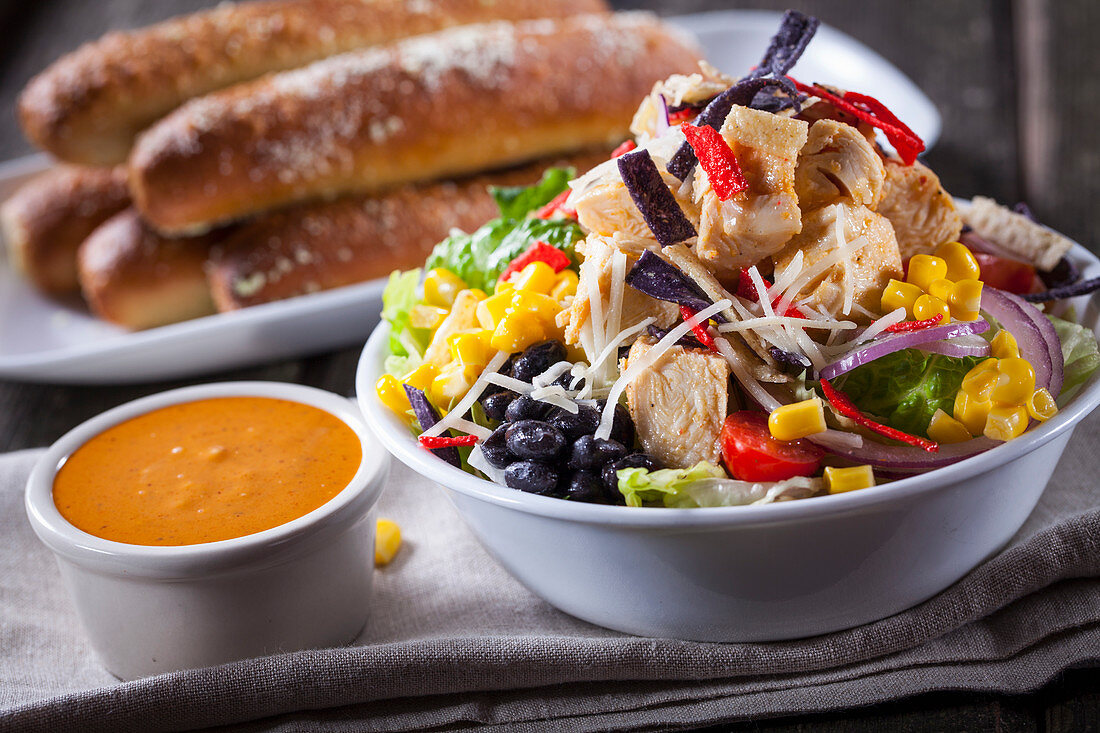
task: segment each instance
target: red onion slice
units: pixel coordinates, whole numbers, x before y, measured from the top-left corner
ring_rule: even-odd
[[[663,94],[657,94],[657,112],[655,124],[655,137],[659,137],[670,127],[669,114],[667,102]]]
[[[1031,363],[1036,373],[1036,384],[1046,388],[1055,398],[1059,395],[1063,382],[1064,361],[1061,349],[1061,343],[1052,324],[1038,309],[1013,294],[987,286],[983,289],[981,306],[984,311],[994,318],[1015,337],[1022,357]]]
[[[846,354],[823,368],[820,373],[821,378],[830,380],[855,368],[897,351],[909,348],[915,348],[925,344],[963,336],[980,334],[988,330],[989,324],[983,318],[972,321],[964,321],[908,332],[891,334],[874,340]]]
[[[990,355],[990,343],[980,336],[971,334],[950,339],[928,343],[918,347],[921,351],[959,358],[966,357],[986,357]]]

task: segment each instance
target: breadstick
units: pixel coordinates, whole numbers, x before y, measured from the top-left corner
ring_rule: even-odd
[[[224,5],[134,31],[115,32],[87,44],[56,61],[28,84],[19,101],[19,114],[25,133],[33,143],[67,161],[92,165],[111,165],[124,162],[137,133],[187,100],[272,72],[295,68],[335,54],[448,27],[497,19],[519,19],[570,15],[607,9],[601,0],[337,0],[278,0]]]
[[[81,289],[93,313],[99,317],[130,329],[144,329],[211,314],[215,312],[204,270],[211,246],[228,233],[222,229],[199,237],[176,239],[163,238],[145,224],[136,210],[129,207],[98,227],[80,246],[77,256]]]
[[[129,205],[125,168],[89,168],[61,165],[44,172],[23,186],[0,206],[0,224],[13,264],[29,281],[42,291],[53,294],[62,294],[78,290],[76,252],[81,242],[97,227],[107,219]]]
[[[161,231],[172,234],[201,231],[216,224],[297,201],[353,192],[371,193],[409,182],[457,176],[623,139],[639,99],[647,94],[657,79],[696,68],[698,52],[693,42],[645,12],[586,16],[561,21],[543,20],[466,26],[332,58],[191,101],[140,135],[130,160],[130,181],[135,200],[146,219]]]
[[[456,182],[410,185],[381,196],[351,196],[333,201],[302,204],[263,216],[243,226],[220,246],[216,246],[208,272],[215,303],[223,311],[387,276],[393,270],[420,266],[435,245],[455,227],[470,231],[497,215],[497,208],[485,186],[534,183],[547,165],[573,166],[579,174],[607,159],[608,151],[604,149],[556,160],[546,160],[507,171],[486,174]]]

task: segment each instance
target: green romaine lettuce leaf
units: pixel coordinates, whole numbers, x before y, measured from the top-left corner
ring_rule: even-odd
[[[625,498],[628,506],[656,505],[673,508],[719,507],[769,503],[780,500],[805,498],[823,492],[823,481],[818,478],[797,477],[777,482],[750,482],[728,478],[722,467],[703,461],[687,469],[665,469],[650,471],[643,468],[627,468],[618,470],[618,488]]]
[[[1100,350],[1094,333],[1081,325],[1047,314],[1047,318],[1051,321],[1061,342],[1064,361],[1064,382],[1061,392],[1057,397],[1058,406],[1063,406],[1091,376],[1100,365]]]
[[[420,301],[419,288],[421,269],[405,271],[393,271],[382,294],[383,306],[381,317],[390,327],[389,347],[390,355],[386,358],[385,365],[386,372],[398,376],[402,376],[418,366],[428,345],[430,333],[426,330],[411,327],[409,311]]]
[[[539,182],[530,186],[522,186],[506,187],[490,186],[489,191],[497,203],[502,219],[521,219],[548,203],[556,196],[566,190],[568,182],[573,179],[575,172],[573,168],[549,168],[544,173]]]
[[[885,356],[852,370],[833,381],[834,385],[850,397],[860,409],[874,416],[890,426],[911,434],[927,436],[927,428],[937,408],[953,415],[954,400],[964,377],[981,359],[974,357],[957,358],[923,352],[916,349],[905,349]]]
[[[625,498],[628,506],[639,507],[647,503],[660,503],[667,507],[691,507],[698,506],[683,490],[693,482],[711,478],[727,478],[725,470],[719,466],[703,461],[687,469],[663,469],[652,471],[642,468],[627,468],[618,470],[618,488]]]
[[[435,247],[426,264],[426,268],[446,268],[459,276],[472,288],[478,288],[492,295],[497,280],[510,262],[539,240],[564,251],[575,264],[574,243],[583,238],[583,232],[574,220],[568,219],[543,220],[534,218],[516,219],[501,218],[490,221],[470,234],[456,232]]]

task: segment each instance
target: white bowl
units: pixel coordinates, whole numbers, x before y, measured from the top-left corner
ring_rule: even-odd
[[[945,589],[1005,545],[1033,510],[1077,423],[1100,403],[1100,379],[1095,378],[1054,418],[1014,440],[945,468],[871,489],[769,505],[696,509],[634,508],[577,503],[514,490],[465,473],[422,449],[399,419],[378,400],[372,387],[382,372],[389,328],[382,324],[373,332],[362,353],[356,380],[358,400],[368,422],[395,457],[440,485],[487,550],[526,587],[559,609],[591,623],[631,634],[705,641],[767,641],[804,637],[848,628],[885,617],[915,605]],[[1100,261],[1078,245],[1072,253],[1090,277],[1100,273]],[[1096,329],[1097,309],[1088,306],[1088,325]],[[1077,299],[1080,313],[1087,299]]]
[[[389,458],[371,437],[352,403],[337,395],[301,385],[261,382],[232,382],[189,387],[153,395],[116,407],[74,428],[51,446],[34,467],[26,489],[26,510],[35,533],[54,552],[64,581],[95,652],[114,675],[128,679],[182,669],[203,667],[272,653],[345,644],[355,638],[367,621],[373,569],[374,505],[381,494],[389,468]],[[58,468],[72,452],[103,430],[133,417],[171,404],[228,396],[260,396],[290,400],[317,407],[339,418],[359,435],[364,457],[348,486],[321,507],[278,527],[238,538],[185,546],[141,546],[106,540],[79,530],[62,517],[52,499],[52,485]]]

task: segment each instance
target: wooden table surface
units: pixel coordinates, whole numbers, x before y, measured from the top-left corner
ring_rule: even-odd
[[[1026,200],[1042,220],[1096,250],[1094,202],[1100,194],[1100,125],[1091,115],[1100,113],[1100,49],[1093,35],[1100,26],[1100,3],[1095,0],[798,0],[723,3],[717,0],[616,0],[616,7],[645,7],[666,15],[732,7],[782,9],[790,5],[811,13],[874,48],[909,75],[937,103],[944,120],[942,136],[926,159],[952,193],[962,196],[986,193],[1005,203]],[[880,706],[834,714],[742,724],[733,730],[792,731],[807,729],[937,731],[941,730],[1072,731],[1100,729],[1100,669],[1069,671],[1035,694],[1020,696],[938,693]],[[189,383],[245,378],[299,382],[351,395],[358,346],[328,354],[178,382],[105,387],[61,387],[0,382],[0,451],[47,445],[67,429],[103,410],[140,396]],[[56,0],[34,3],[0,0],[0,25],[7,31],[0,52],[0,108],[12,110],[16,94],[29,77],[62,53],[111,29],[142,25],[176,13],[214,4],[211,0],[96,0]],[[0,116],[0,160],[32,152],[19,133],[11,111]]]

